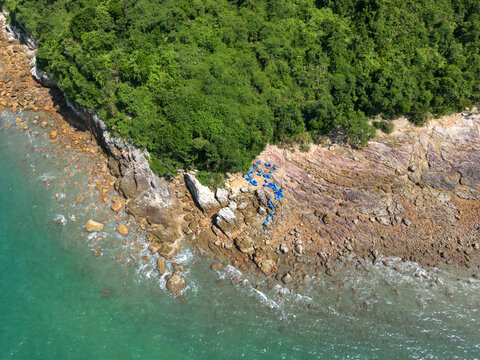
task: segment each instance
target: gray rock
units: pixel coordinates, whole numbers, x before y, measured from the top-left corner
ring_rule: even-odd
[[[225,207],[220,210],[217,215],[217,219],[220,219],[228,223],[234,223],[236,219],[236,217],[233,211],[230,207]]]
[[[408,166],[408,171],[413,172],[415,172],[417,168],[416,167],[415,165],[412,165]]]
[[[411,221],[409,219],[405,218],[403,218],[402,221],[404,225],[409,226],[411,225]]]
[[[231,201],[228,206],[228,208],[229,208],[233,211],[235,211],[237,208],[237,203],[235,201]]]
[[[215,195],[218,201],[222,206],[226,206],[227,205],[229,200],[228,197],[228,191],[225,189],[217,188],[216,193]]]
[[[215,222],[216,224],[222,231],[226,236],[231,237],[232,235],[232,231],[235,229],[236,225],[236,217],[234,213],[231,208],[227,207],[220,209],[215,218]]]
[[[289,252],[289,251],[288,247],[284,244],[282,243],[280,246],[280,251],[285,254]]]
[[[266,215],[266,209],[264,207],[260,206],[259,206],[257,210],[258,214],[262,215]]]
[[[185,174],[185,181],[188,188],[191,193],[194,200],[197,205],[204,211],[210,211],[214,209],[219,206],[219,203],[217,202],[213,193],[208,187],[202,185],[193,175],[189,174]]]
[[[282,282],[285,284],[290,284],[293,280],[292,276],[288,272],[286,273],[282,276]]]

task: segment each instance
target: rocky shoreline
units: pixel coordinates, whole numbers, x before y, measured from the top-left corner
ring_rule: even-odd
[[[332,275],[346,264],[361,258],[375,262],[384,257],[397,257],[426,266],[448,265],[470,268],[473,276],[480,277],[480,116],[477,110],[433,120],[426,127],[416,128],[404,119],[395,121],[397,131],[390,135],[379,134],[366,148],[358,150],[343,145],[329,144],[324,146],[312,145],[307,153],[269,146],[257,159],[278,165],[273,179],[284,188],[285,198],[279,202],[273,222],[267,227],[263,227],[267,203],[273,194],[261,186],[255,187],[245,182],[240,174],[229,174],[225,188],[212,191],[198,183],[193,173],[182,173],[174,179],[164,179],[153,174],[148,165],[148,153],[110,136],[103,121],[92,111],[66,102],[50,77],[35,67],[35,42],[29,37],[19,44],[16,29],[2,25],[0,76],[0,109],[44,111],[58,120],[51,130],[51,140],[74,131],[66,121],[78,128],[90,131],[93,137],[84,132],[76,140],[76,145],[91,152],[91,158],[107,166],[113,179],[100,186],[113,187],[125,197],[114,202],[113,211],[124,207],[148,233],[149,250],[159,256],[159,274],[162,270],[163,259],[173,259],[183,246],[191,246],[201,254],[215,259],[214,270],[230,264],[242,270],[259,272],[295,287],[300,286],[305,276],[323,274]],[[186,283],[179,270],[169,276],[170,291],[177,296]],[[106,166],[100,166],[101,171],[107,173]],[[100,148],[105,155],[99,157]]]

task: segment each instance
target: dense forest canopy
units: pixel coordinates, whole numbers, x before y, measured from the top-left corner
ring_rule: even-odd
[[[480,0],[167,0],[0,0],[3,8],[10,11],[10,21],[22,23],[39,42],[38,66],[53,75],[69,100],[97,110],[113,132],[150,151],[152,168],[159,173],[174,172],[179,168],[195,168],[211,171],[240,171],[269,143],[290,139],[310,139],[337,129],[345,131],[353,144],[364,144],[373,134],[374,128],[366,122],[368,117],[380,114],[387,119],[406,114],[416,123],[422,124],[430,114],[437,116],[469,107],[480,99]]]

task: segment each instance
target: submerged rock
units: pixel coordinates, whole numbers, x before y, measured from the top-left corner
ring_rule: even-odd
[[[96,256],[101,256],[103,253],[102,248],[101,250],[100,246],[97,246],[92,249],[92,252],[95,257]]]
[[[86,224],[85,226],[85,230],[88,232],[98,232],[103,230],[104,228],[104,224],[97,222],[93,220],[89,219]]]

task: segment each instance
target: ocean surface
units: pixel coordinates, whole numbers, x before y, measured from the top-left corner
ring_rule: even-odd
[[[154,272],[156,259],[142,249],[143,233],[132,224],[130,236],[125,238],[114,232],[118,222],[129,221],[124,214],[116,222],[111,212],[95,192],[82,204],[76,204],[75,197],[87,188],[88,175],[78,171],[72,176],[68,158],[53,158],[52,145],[46,135],[33,136],[16,128],[5,128],[5,123],[33,114],[10,114],[4,111],[0,115],[0,359],[480,359],[480,281],[472,278],[468,272],[422,268],[396,259],[387,259],[389,266],[365,264],[359,267],[347,267],[334,277],[321,276],[307,280],[299,295],[279,285],[263,286],[261,292],[254,289],[259,280],[228,267],[219,272],[210,270],[210,262],[186,247],[175,261],[184,265],[188,286],[181,299],[175,299],[164,289],[164,280]],[[83,228],[88,218],[105,220],[104,233],[89,235]],[[103,256],[92,256],[92,247],[102,246]],[[79,153],[79,163],[88,161]],[[29,126],[36,131],[42,131],[29,122]],[[234,278],[241,279],[236,285],[231,284]],[[94,244],[97,236],[104,238]],[[95,205],[84,209],[92,201]]]

